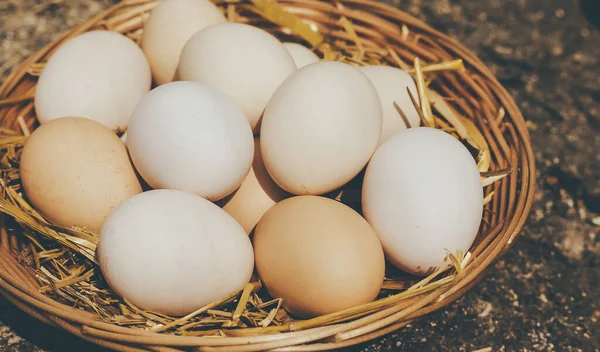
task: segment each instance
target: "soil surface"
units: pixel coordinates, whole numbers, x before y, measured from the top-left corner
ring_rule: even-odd
[[[435,28],[453,36],[478,54],[513,95],[528,120],[538,167],[538,191],[530,218],[514,247],[495,263],[483,280],[459,300],[397,332],[347,351],[472,351],[480,349],[499,351],[600,351],[600,19],[600,3],[595,0],[389,0],[387,2],[424,20]],[[66,29],[84,21],[116,2],[111,0],[0,0],[0,83],[16,65]],[[0,351],[102,351],[63,332],[46,326],[30,318],[0,297]]]

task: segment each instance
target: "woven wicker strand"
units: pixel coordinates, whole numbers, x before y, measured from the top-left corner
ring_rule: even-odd
[[[525,222],[533,201],[535,168],[530,139],[524,119],[512,98],[490,71],[474,54],[455,41],[407,14],[386,5],[368,0],[340,0],[335,2],[307,0],[279,0],[286,10],[318,26],[319,31],[329,38],[352,40],[338,21],[342,17],[349,19],[365,47],[392,48],[401,59],[411,63],[416,57],[428,64],[461,58],[468,70],[455,72],[440,72],[434,89],[450,98],[449,103],[477,125],[490,147],[492,169],[513,168],[513,172],[495,185],[495,193],[484,214],[484,224],[471,250],[471,259],[452,281],[434,290],[415,294],[366,315],[337,324],[321,326],[306,326],[291,324],[288,330],[273,334],[238,337],[181,336],[129,328],[102,321],[96,314],[65,305],[39,292],[40,287],[32,269],[15,255],[27,245],[14,230],[4,227],[4,218],[0,216],[0,293],[21,310],[43,322],[63,329],[90,342],[113,350],[134,351],[176,351],[193,349],[201,351],[317,351],[335,349],[368,341],[401,328],[415,319],[443,307],[461,296],[481,279],[487,267],[511,246]],[[33,97],[39,66],[65,41],[88,30],[101,29],[117,31],[137,40],[141,34],[143,22],[158,0],[126,0],[61,36],[21,64],[0,89],[0,120],[3,130],[21,131],[34,129],[37,125],[33,109]],[[250,12],[239,20],[265,29],[276,35],[287,35],[285,30]]]

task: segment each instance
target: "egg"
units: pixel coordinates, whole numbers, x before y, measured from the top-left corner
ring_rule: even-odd
[[[293,59],[280,41],[266,31],[249,25],[236,23],[225,23],[206,28],[192,36],[183,49],[178,70],[180,79],[200,82],[220,90],[231,97],[244,111],[252,128],[256,129],[265,107],[275,90],[281,82],[297,69]]]
[[[35,109],[39,123],[44,124],[58,118],[74,116],[89,118],[101,123],[112,130],[125,130],[131,114],[140,99],[151,89],[151,75],[149,65],[141,49],[130,39],[116,32],[104,31],[92,31],[80,35],[66,42],[50,57],[39,78],[35,94]]]
[[[297,68],[301,68],[307,65],[321,61],[320,59],[313,51],[302,45],[297,43],[289,42],[282,43],[288,51],[292,57],[297,67]]]
[[[363,169],[378,145],[382,123],[381,103],[374,87],[365,75],[352,66],[338,62],[319,62],[301,68],[283,82],[273,95],[264,113],[261,130],[261,149],[266,168],[276,183],[290,193],[319,195],[337,189],[349,181]]]
[[[37,128],[26,141],[20,160],[20,175],[25,192],[32,205],[52,223],[65,227],[77,226],[87,228],[92,231],[98,232],[106,218],[115,208],[134,195],[140,193],[142,189],[129,159],[125,146],[116,134],[101,124],[90,119],[69,117],[53,120]]]
[[[254,158],[252,166],[248,174],[240,187],[227,202],[222,208],[239,222],[248,234],[250,233],[265,212],[276,203],[284,198],[288,197],[288,193],[281,189],[270,177],[264,165],[260,151],[259,138],[255,136],[254,153]]]
[[[383,282],[385,265],[384,255],[379,240],[371,227],[359,214],[343,204],[331,199],[317,196],[299,196],[283,200],[268,210],[256,226],[253,240],[257,270],[270,295],[275,298],[283,298],[283,306],[295,316],[307,318],[335,312],[370,302],[376,298]]]
[[[414,80],[409,73],[400,69],[388,66],[363,66],[358,68],[368,77],[375,87],[381,100],[383,115],[383,123],[380,141],[380,144],[395,134],[408,128],[412,127],[416,127],[420,125],[420,116],[410,98],[407,89],[411,92],[414,98],[418,101],[419,94]]]
[[[399,133],[390,138],[377,150],[366,169],[362,192],[363,214],[380,238],[387,257],[395,266],[415,275],[426,275],[442,265],[448,251],[453,254],[460,250],[466,253],[476,237],[481,221],[483,209],[483,189],[480,175],[474,159],[465,146],[449,134],[440,130],[424,127],[415,127]]]
[[[242,288],[250,279],[253,271],[254,261],[251,243],[241,226],[223,210],[206,199],[185,192],[174,190],[153,190],[136,195],[115,210],[106,221],[100,233],[97,255],[102,273],[110,287],[118,294],[140,308],[172,316],[186,315],[224,296]]]
[[[141,42],[141,46],[149,61],[155,82],[160,85],[170,82],[174,80],[182,49],[192,35],[208,26],[226,22],[226,18],[210,0],[163,0],[152,11],[144,24]]]
[[[228,195],[240,186],[248,173],[253,160],[253,135],[243,111],[227,96],[219,91],[200,83],[183,81],[169,83],[155,88],[142,99],[134,111],[127,132],[127,144],[133,163],[142,177],[154,189],[176,189],[196,194],[210,200],[218,200]]]

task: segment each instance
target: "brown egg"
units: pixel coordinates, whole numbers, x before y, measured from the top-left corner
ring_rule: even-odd
[[[68,117],[54,120],[37,128],[27,140],[22,152],[20,169],[22,184],[29,199],[35,208],[54,224],[68,227],[72,226],[85,227],[95,232],[99,231],[103,223],[112,210],[132,196],[142,191],[128,155],[125,145],[114,132],[97,122],[86,118]]]
[[[283,299],[283,305],[291,313],[297,316],[306,318],[331,313],[366,303],[375,299],[383,282],[385,265],[383,250],[377,236],[371,227],[359,214],[342,203],[324,197],[312,196],[299,196],[283,200],[268,210],[256,226],[254,237],[254,246],[257,271],[271,296]]]
[[[288,193],[283,190],[272,180],[267,171],[263,162],[260,149],[259,138],[255,136],[254,158],[252,166],[248,174],[240,187],[222,208],[239,222],[245,230],[248,235],[266,211],[278,202],[288,196]]]

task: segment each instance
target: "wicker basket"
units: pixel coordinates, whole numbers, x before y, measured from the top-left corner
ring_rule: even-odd
[[[353,22],[356,33],[366,45],[392,47],[401,59],[411,63],[416,56],[428,64],[461,58],[467,67],[466,71],[443,72],[437,88],[452,99],[449,103],[475,123],[490,147],[492,169],[512,168],[514,172],[497,183],[493,199],[486,207],[484,223],[471,251],[471,260],[451,281],[432,290],[397,300],[391,304],[336,324],[311,326],[291,323],[287,329],[276,334],[261,334],[238,337],[195,337],[145,331],[107,323],[93,313],[71,307],[39,292],[40,285],[27,259],[21,255],[23,238],[16,230],[0,226],[0,293],[20,309],[45,323],[62,328],[88,341],[111,349],[136,351],[145,350],[170,351],[195,349],[204,350],[242,351],[276,350],[281,351],[312,351],[334,349],[361,343],[389,333],[406,325],[412,320],[445,306],[462,295],[481,279],[486,268],[510,247],[527,218],[533,199],[535,171],[534,158],[525,121],[514,101],[486,66],[471,52],[453,40],[403,12],[371,0],[340,0],[335,2],[302,0],[279,0],[287,10],[315,24],[321,32],[332,38],[350,40],[339,20],[342,16]],[[21,64],[0,89],[0,119],[3,130],[25,131],[36,127],[32,96],[40,66],[56,48],[69,38],[91,29],[107,29],[124,33],[135,39],[140,36],[144,19],[157,4],[157,0],[127,0],[63,35]],[[284,36],[290,33],[257,15],[250,13],[238,19]]]

